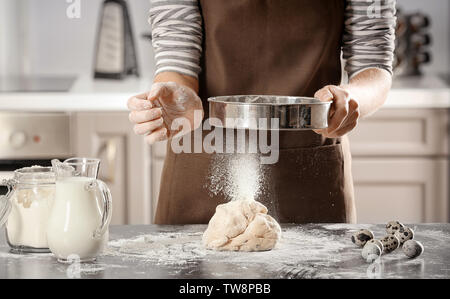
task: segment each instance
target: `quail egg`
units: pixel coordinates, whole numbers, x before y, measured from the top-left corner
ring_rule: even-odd
[[[352,235],[351,239],[353,243],[360,247],[363,247],[366,243],[368,241],[374,238],[374,237],[373,233],[369,230],[365,229],[363,229],[356,232]]]
[[[408,240],[410,240],[414,238],[414,232],[411,228],[407,227],[401,227],[401,228],[394,233],[394,234],[400,241],[400,246],[401,246]]]
[[[382,242],[383,246],[383,253],[385,253],[386,254],[391,252],[398,248],[400,243],[399,239],[396,236],[392,235],[388,235],[386,236],[380,240]]]
[[[407,240],[403,245],[402,249],[405,255],[409,258],[415,258],[419,256],[424,252],[424,248],[422,244],[419,242],[415,240]]]
[[[386,224],[386,232],[389,234],[393,234],[402,227],[404,227],[404,225],[398,221],[391,221]]]
[[[366,242],[368,243],[365,244],[372,243],[378,246],[381,250],[381,252],[383,252],[384,246],[382,242],[378,239],[372,239]]]
[[[381,256],[382,251],[380,247],[374,243],[368,243],[370,242],[366,243],[363,249],[361,254],[365,261],[369,263],[371,263],[373,262]]]

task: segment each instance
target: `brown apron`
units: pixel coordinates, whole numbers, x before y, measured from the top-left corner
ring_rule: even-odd
[[[339,84],[341,79],[340,53],[344,22],[345,0],[324,0],[320,1],[302,0],[201,0],[200,5],[204,23],[204,54],[202,60],[203,71],[200,77],[200,93],[207,118],[208,108],[207,98],[213,96],[240,94],[258,94],[304,96],[313,96],[317,90],[328,84]],[[338,222],[355,222],[356,218],[353,195],[353,186],[351,172],[351,158],[347,138],[329,139],[310,131],[279,131],[280,144],[279,161],[275,164],[264,166],[266,175],[264,190],[256,199],[269,207],[269,212],[281,223]],[[219,154],[173,153],[169,145],[164,166],[155,223],[168,224],[207,223],[213,214],[217,205],[228,201],[223,193],[212,195],[208,190],[210,172],[213,161]]]

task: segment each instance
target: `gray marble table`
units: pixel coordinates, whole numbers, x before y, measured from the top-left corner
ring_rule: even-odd
[[[232,252],[216,252],[204,249],[201,245],[201,235],[205,228],[205,225],[171,226],[148,225],[144,226],[111,226],[110,231],[110,242],[102,255],[93,264],[59,264],[51,254],[33,254],[19,255],[10,253],[4,236],[0,236],[0,278],[412,278],[450,278],[450,224],[429,224],[407,225],[415,230],[416,237],[425,247],[425,253],[416,259],[406,259],[400,248],[371,264],[366,263],[361,257],[361,250],[351,242],[350,237],[355,230],[363,228],[371,229],[378,238],[385,234],[383,225],[313,224],[306,225],[283,225],[283,236],[281,241],[273,251],[250,253]]]

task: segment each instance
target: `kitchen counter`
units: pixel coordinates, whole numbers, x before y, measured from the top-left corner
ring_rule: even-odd
[[[129,97],[145,91],[149,90],[152,81],[151,78],[129,78],[123,81],[107,80],[92,80],[90,76],[80,76],[68,92],[24,93],[0,93],[0,111],[21,111],[44,112],[79,111],[127,111],[126,103]],[[383,108],[450,108],[450,86],[441,78],[437,76],[424,76],[426,77],[400,78],[394,79],[393,88],[386,103]]]
[[[24,92],[0,93],[0,111],[8,111],[51,112],[93,111],[127,111],[127,100],[132,96],[149,90],[152,82],[151,78],[144,77],[140,78],[131,77],[124,80],[114,80],[98,79],[94,80],[88,76],[80,76],[75,82],[68,92]]]
[[[450,87],[443,78],[436,76],[423,76],[425,77],[394,78],[392,87],[387,100],[383,107],[384,108],[450,108]]]
[[[384,225],[314,224],[307,225],[284,225],[282,240],[273,251],[248,253],[236,252],[216,252],[204,249],[201,245],[201,237],[205,225],[173,226],[159,226],[155,225],[137,226],[111,226],[110,231],[110,241],[102,256],[93,264],[70,265],[58,264],[51,254],[41,254],[17,255],[10,253],[5,241],[5,237],[0,237],[0,278],[65,278],[70,277],[93,278],[450,278],[450,224],[426,224],[410,225],[416,232],[415,238],[424,244],[425,252],[416,259],[407,259],[399,248],[370,265],[361,258],[361,250],[350,241],[351,233],[358,229],[365,228],[372,230],[376,237],[382,237],[384,233]]]

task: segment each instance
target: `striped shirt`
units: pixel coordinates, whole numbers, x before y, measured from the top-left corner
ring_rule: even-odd
[[[342,42],[342,52],[345,63],[344,68],[350,78],[356,74],[368,68],[380,68],[392,73],[396,17],[395,0],[346,0],[344,32]],[[150,16],[149,21],[152,27],[152,42],[155,54],[156,66],[156,74],[169,71],[191,76],[197,77],[201,70],[200,65],[200,59],[202,52],[202,19],[197,0],[151,0]]]

